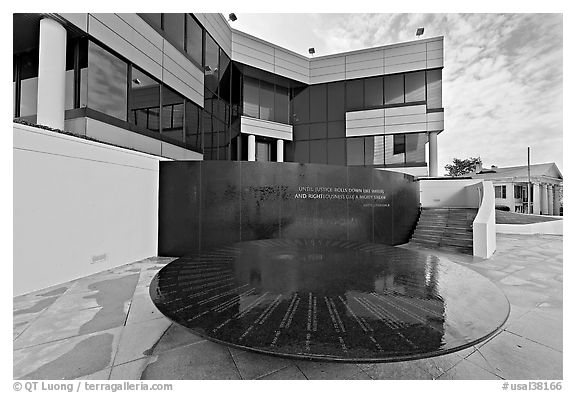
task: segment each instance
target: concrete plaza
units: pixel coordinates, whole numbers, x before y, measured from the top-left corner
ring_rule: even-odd
[[[406,245],[402,247],[434,254],[470,268],[491,280],[503,290],[511,303],[511,313],[503,328],[488,340],[468,349],[438,357],[394,363],[350,364],[293,360],[261,355],[228,347],[208,341],[171,322],[158,312],[149,297],[148,286],[154,274],[174,258],[150,258],[29,294],[14,298],[13,340],[13,378],[18,379],[169,379],[423,379],[536,379],[557,380],[563,378],[562,297],[563,270],[562,237],[546,235],[497,235],[497,251],[491,259],[483,260],[471,256],[418,248]]]

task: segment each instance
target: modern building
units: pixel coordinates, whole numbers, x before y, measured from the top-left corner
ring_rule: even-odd
[[[528,176],[528,166],[500,167],[493,166],[489,169],[483,169],[471,174],[472,178],[479,178],[492,181],[494,185],[496,206],[507,206],[512,212],[548,215],[560,215],[562,202],[563,177],[555,163],[540,164],[530,165],[530,180]],[[528,194],[528,188],[529,180],[531,185],[531,195],[530,202],[532,209],[528,210],[529,199]]]
[[[443,36],[324,56],[306,57],[231,28],[226,18],[219,14],[14,14],[13,85],[14,118],[58,129],[170,159],[285,161],[385,168],[421,176],[437,176],[437,135],[444,130],[442,95]]]

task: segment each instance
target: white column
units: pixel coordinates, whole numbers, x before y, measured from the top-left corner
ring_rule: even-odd
[[[277,162],[283,162],[284,160],[284,140],[280,139],[278,139],[277,142]]]
[[[548,212],[548,197],[547,186],[546,184],[542,184],[541,187],[542,192],[541,196],[542,206],[542,214],[546,215],[550,214]]]
[[[540,184],[532,184],[533,192],[533,202],[532,200],[533,206],[533,214],[538,215],[541,213],[540,189]]]
[[[433,131],[429,133],[429,146],[428,144],[429,152],[429,176],[434,177],[438,176],[438,167],[437,144],[437,139],[438,131]]]
[[[553,215],[554,214],[553,211],[553,185],[549,185],[547,186],[548,192],[548,213],[549,215]]]
[[[255,135],[249,135],[248,138],[248,161],[256,161],[256,146]]]
[[[62,130],[64,129],[65,93],[66,51],[66,31],[64,27],[57,22],[49,18],[45,18],[40,21],[39,54],[38,87],[37,106],[37,123],[43,125]]]
[[[560,185],[555,185],[553,189],[553,214],[556,215],[560,215]]]

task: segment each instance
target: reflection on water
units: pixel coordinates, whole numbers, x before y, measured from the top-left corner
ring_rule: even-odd
[[[315,358],[336,358],[346,360],[395,360],[434,355],[470,345],[491,333],[503,323],[509,312],[507,300],[493,284],[470,270],[434,256],[383,245],[327,240],[275,240],[245,242],[208,252],[194,258],[181,258],[169,264],[158,273],[150,287],[152,299],[160,311],[176,322],[210,338],[264,352]]]

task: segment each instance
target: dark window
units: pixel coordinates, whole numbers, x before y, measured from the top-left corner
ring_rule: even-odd
[[[384,147],[385,153],[384,162],[386,165],[405,164],[405,160],[406,154],[395,149],[400,149],[399,143],[403,140],[403,135],[384,135]],[[398,145],[395,143],[398,142]]]
[[[259,80],[248,77],[244,77],[243,88],[243,111],[244,115],[257,118],[259,117]]]
[[[297,125],[293,126],[293,139],[296,140],[309,140],[310,138],[310,126],[308,125]]]
[[[160,86],[160,83],[133,66],[132,71],[130,87],[129,112],[129,122],[140,128],[152,131],[159,131]]]
[[[87,86],[90,88],[87,91],[87,106],[90,108],[126,121],[127,111],[127,64],[93,42],[89,42]]]
[[[310,121],[315,122],[326,121],[327,104],[326,91],[326,84],[321,84],[319,85],[314,85],[310,86]]]
[[[364,108],[364,82],[362,78],[358,80],[350,80],[346,82],[346,106],[347,110],[359,110]]]
[[[204,111],[202,118],[203,143],[203,149],[204,159],[207,160],[217,159],[217,154],[213,154],[215,150],[214,142],[212,138],[213,134],[214,134],[213,129],[212,118],[210,114]]]
[[[269,142],[257,141],[256,144],[256,161],[271,161],[271,147]]]
[[[347,147],[346,145],[347,159],[347,165],[364,165],[364,138],[360,137],[361,138],[346,138]]]
[[[310,143],[310,163],[327,164],[327,153],[326,140],[311,140]]]
[[[202,68],[202,48],[203,36],[201,27],[191,15],[186,14],[186,51],[190,56],[197,67]]]
[[[20,84],[20,116],[27,116],[37,114],[38,77],[38,48],[20,56],[21,61],[20,76],[21,81]]]
[[[389,75],[385,76],[384,86],[385,96],[385,105],[395,104],[399,104],[404,103],[404,74],[398,74],[396,75]]]
[[[177,48],[184,51],[184,39],[185,35],[184,31],[185,19],[185,14],[179,13],[165,13],[163,16],[164,19],[163,24],[163,28],[166,34],[166,37],[169,42]]]
[[[495,194],[495,198],[507,199],[506,198],[506,187],[505,185],[502,185],[498,186],[494,186]]]
[[[204,69],[205,71],[205,87],[209,89],[214,92],[216,92],[219,80],[219,67],[218,63],[219,59],[219,47],[209,34],[205,33],[205,65]]]
[[[374,78],[369,78],[364,80],[364,104],[365,108],[370,108],[381,107],[383,104],[383,77],[376,77]]]
[[[337,82],[333,83],[327,83],[327,91],[328,121],[345,120],[346,104],[345,86],[345,82]]]
[[[522,186],[516,185],[514,185],[514,198],[517,199],[521,199],[522,197]]]
[[[327,163],[334,165],[346,165],[346,141],[343,137],[339,139],[331,139],[327,140]]]
[[[274,114],[274,121],[285,124],[289,124],[289,110],[290,112],[289,103],[289,89],[278,85],[276,85],[275,95]]]
[[[327,137],[330,138],[342,138],[346,136],[345,122],[343,121],[336,121],[334,122],[328,122],[327,125],[328,128],[327,133]]]
[[[295,141],[294,144],[294,162],[305,163],[309,163],[310,161],[309,148],[309,141]]]
[[[274,118],[273,110],[274,112],[274,85],[270,83],[264,81],[260,81],[260,113],[259,118],[264,120],[268,120],[272,121]]]
[[[186,99],[185,118],[185,139],[187,147],[193,150],[200,152],[202,151],[201,124],[200,122],[201,116],[201,109],[197,105],[190,101]]]
[[[160,13],[139,13],[138,15],[144,19],[147,23],[157,28],[157,29],[161,29],[162,27],[162,14]]]
[[[393,136],[393,153],[394,155],[406,153],[406,144],[405,135],[403,134],[397,134]]]
[[[183,132],[184,128],[184,98],[173,90],[164,85],[162,88],[162,130],[161,132],[163,137],[178,141],[183,142],[184,138]]]
[[[326,123],[319,123],[315,124],[311,124],[310,127],[310,139],[325,139],[327,135],[327,127]]]
[[[220,50],[220,63],[219,82],[218,91],[220,98],[224,99],[228,103],[230,103],[230,93],[231,73],[231,69],[230,58],[223,52],[225,51]]]
[[[294,95],[292,103],[293,117],[293,124],[303,123],[307,123],[310,117],[309,114],[309,87],[303,88],[294,88]]]
[[[428,109],[435,109],[442,108],[442,72],[441,68],[436,70],[430,70],[426,72],[427,86],[427,95],[426,100]]]
[[[405,76],[405,102],[407,103],[412,102],[425,101],[426,97],[425,80],[425,71],[417,72],[407,73]]]

